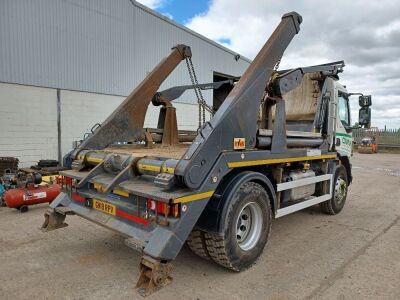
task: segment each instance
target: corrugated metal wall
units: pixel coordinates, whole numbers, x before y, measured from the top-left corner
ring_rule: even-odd
[[[246,59],[234,60],[235,54],[180,27],[176,24],[134,2],[134,6],[129,0],[35,0],[1,0],[0,5],[0,82],[15,83],[116,95],[127,95],[161,59],[167,55],[174,44],[182,43],[192,46],[193,60],[200,82],[212,82],[213,71],[234,75],[241,75],[249,63]],[[161,88],[190,83],[184,61]],[[179,101],[192,103],[195,99],[186,95]],[[208,92],[205,96],[209,102],[212,94]]]

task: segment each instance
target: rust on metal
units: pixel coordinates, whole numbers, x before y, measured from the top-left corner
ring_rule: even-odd
[[[138,281],[136,285],[136,289],[141,296],[145,297],[157,291],[161,288],[171,283],[172,281],[171,273],[172,271],[172,267],[171,263],[167,262],[163,262],[159,260],[153,258],[149,256],[143,256],[140,263],[140,273]]]
[[[283,95],[282,95],[286,102],[286,117],[288,121],[297,121],[301,120],[312,121],[316,113],[318,99],[321,95],[321,91],[317,80],[311,79],[315,77],[314,72],[310,74],[304,74],[303,79],[300,85],[296,88]],[[276,108],[272,106],[272,119],[276,118],[275,117],[275,112]]]
[[[176,108],[171,105],[165,107],[165,116],[164,129],[162,137],[162,145],[174,145],[179,143],[178,135],[178,131],[176,113]]]
[[[68,224],[64,222],[66,215],[57,212],[53,209],[49,209],[44,213],[45,220],[41,228],[42,232],[46,232],[61,228],[68,226]]]
[[[178,132],[177,120],[176,113],[176,108],[172,105],[170,101],[160,96],[158,96],[156,104],[164,106],[160,110],[158,129],[162,129],[162,145],[167,146],[175,145],[179,143]],[[154,99],[152,103],[155,103]]]
[[[151,148],[149,149],[140,144],[141,147],[137,147],[137,145],[131,144],[133,145],[127,144],[129,145],[120,145],[106,148],[101,152],[110,153],[114,153],[127,154],[131,155],[135,157],[166,157],[170,158],[179,159],[182,157],[186,150],[189,145],[187,144],[179,144],[171,146],[164,146],[160,144],[156,144]]]
[[[150,131],[146,130],[145,132],[145,136],[146,144],[147,148],[153,148],[153,145],[154,141],[152,135]]]
[[[150,102],[162,83],[181,61],[187,57],[191,57],[191,52],[190,47],[181,44],[174,47],[169,55],[161,61],[133,91],[118,107],[102,124],[93,134],[81,143],[76,152],[77,153],[83,149],[101,149],[106,147],[113,143],[120,141],[128,141],[138,139],[141,135],[147,110]]]

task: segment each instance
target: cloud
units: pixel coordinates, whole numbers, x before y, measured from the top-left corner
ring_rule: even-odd
[[[254,0],[213,0],[210,4],[208,11],[194,17],[184,25],[216,41],[223,41],[224,45],[239,53],[253,59],[278,24],[282,15],[287,12],[297,11],[304,17],[300,32],[293,40],[286,51],[280,65],[281,69],[322,63],[345,59],[346,65],[340,81],[347,86],[349,91],[373,94],[372,121],[373,125],[400,128],[400,22],[397,15],[400,10],[400,2],[393,0],[315,1],[311,0],[295,1],[288,0],[276,1],[268,0],[264,1]],[[358,114],[358,103],[354,99],[352,115],[354,123]]]
[[[162,12],[162,16],[163,15],[172,20],[173,19],[173,15],[167,12]]]
[[[165,5],[168,0],[138,0],[135,2],[138,2],[150,8],[151,9],[156,10],[161,8],[165,6]],[[171,13],[167,12],[158,12],[160,13],[164,16],[172,20],[173,19],[173,15]]]
[[[152,9],[154,9],[161,8],[163,5],[165,1],[166,0],[140,0],[136,1]],[[167,17],[169,17],[168,15]]]

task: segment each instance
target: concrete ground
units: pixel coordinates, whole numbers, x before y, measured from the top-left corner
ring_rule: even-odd
[[[174,263],[174,282],[147,299],[355,299],[400,299],[400,154],[355,155],[353,162],[354,181],[350,188],[348,201],[341,214],[334,216],[324,215],[316,208],[311,208],[274,221],[270,238],[264,253],[254,267],[242,273],[234,273],[199,258],[184,247]],[[45,205],[33,207],[26,215],[7,208],[0,208],[0,299],[7,299],[142,299],[134,291],[134,284],[137,280],[140,255],[125,246],[123,239],[114,233],[78,217],[68,217],[69,227],[44,234],[39,229],[43,220]]]

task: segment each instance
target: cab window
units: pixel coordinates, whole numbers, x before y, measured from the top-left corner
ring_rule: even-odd
[[[348,99],[346,95],[342,93],[339,93],[338,98],[338,105],[339,117],[343,125],[346,127],[350,126],[350,117],[349,104]]]

